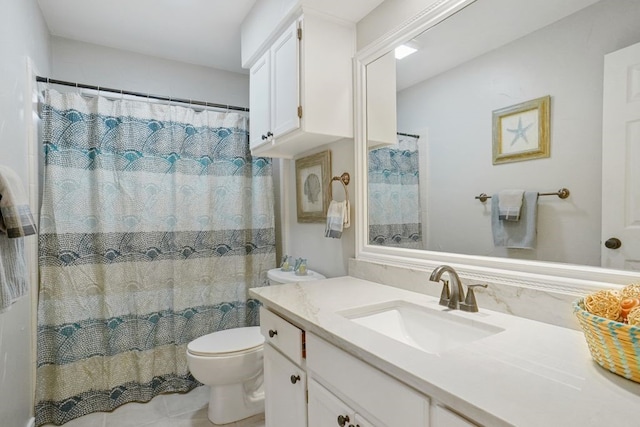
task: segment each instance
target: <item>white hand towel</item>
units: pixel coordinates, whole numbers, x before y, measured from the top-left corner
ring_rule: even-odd
[[[24,191],[20,178],[11,168],[0,165],[0,232],[6,233],[9,238],[17,238],[35,234],[37,230],[28,204],[28,200]]]
[[[503,190],[498,193],[498,206],[499,208],[498,219],[509,221],[518,221],[520,217],[524,193],[524,190],[515,189],[517,190]]]
[[[26,263],[23,238],[15,238],[9,239],[6,234],[0,233],[0,314],[6,310],[19,298],[27,294],[28,287]]]
[[[344,228],[348,228],[350,225],[350,206],[348,201],[338,202],[333,199],[330,203],[327,214],[327,222],[325,232],[325,237],[336,238],[341,238],[342,234]]]

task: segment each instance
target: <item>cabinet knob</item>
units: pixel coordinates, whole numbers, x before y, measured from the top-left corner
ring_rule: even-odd
[[[292,384],[296,384],[301,379],[300,375],[291,375],[290,380]]]
[[[272,137],[273,135],[273,133],[269,131],[267,133],[267,137]]]
[[[621,247],[623,245],[622,244],[621,240],[615,237],[611,237],[613,238],[609,238],[605,243],[605,247],[607,247],[609,249],[617,249]]]
[[[277,330],[272,330],[271,328],[268,332],[270,338],[273,338],[276,334],[277,336]]]
[[[350,420],[348,415],[339,415],[337,419],[338,425],[341,427],[345,427],[346,423],[348,423]]]
[[[264,140],[265,140],[269,137],[263,134],[262,136],[261,134],[261,139]]]

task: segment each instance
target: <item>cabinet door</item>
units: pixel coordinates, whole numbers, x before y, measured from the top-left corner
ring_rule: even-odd
[[[271,91],[272,131],[275,139],[300,127],[300,120],[298,116],[299,96],[299,46],[297,35],[298,22],[294,22],[276,41],[271,48]]]
[[[349,427],[355,420],[355,415],[353,410],[314,380],[309,381],[308,400],[309,422],[308,427]]]
[[[374,427],[374,425],[361,417],[359,414],[356,414],[355,418],[355,422],[353,423],[354,427]]]
[[[271,118],[270,113],[271,104],[270,87],[270,53],[266,52],[254,65],[250,70],[250,121],[249,125],[250,129],[250,148],[252,149],[260,145],[270,142],[270,139],[264,139],[269,131]]]
[[[457,414],[439,405],[436,405],[435,412],[435,418],[434,427],[478,427],[477,425],[463,418]]]
[[[306,387],[306,372],[282,355],[269,344],[264,345],[264,378],[265,400],[265,423],[266,427],[300,426],[305,427],[307,423]]]

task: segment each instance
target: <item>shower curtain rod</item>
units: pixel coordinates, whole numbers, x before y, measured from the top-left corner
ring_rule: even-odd
[[[249,108],[230,105],[193,100],[180,98],[176,98],[165,96],[154,95],[118,89],[108,88],[99,86],[83,84],[75,82],[71,82],[44,77],[36,76],[36,81],[51,84],[55,84],[99,91],[115,93],[157,100],[173,102],[208,107],[239,111],[249,112]]]
[[[418,139],[420,138],[420,136],[416,134],[412,134],[399,132],[395,132],[398,134],[396,135],[411,137]]]

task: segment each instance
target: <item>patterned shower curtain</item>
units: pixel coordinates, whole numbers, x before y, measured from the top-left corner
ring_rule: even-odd
[[[198,112],[188,108],[127,100],[111,100],[101,97],[86,98],[74,93],[61,94],[48,89],[42,111],[44,127],[45,172],[39,246],[40,285],[38,310],[36,424],[61,423],[92,412],[111,410],[130,401],[146,401],[163,392],[185,392],[200,384],[188,372],[185,352],[187,343],[199,336],[222,329],[258,324],[258,303],[248,298],[248,288],[263,285],[266,271],[275,265],[275,246],[271,160],[250,157],[246,117],[237,113]]]
[[[417,138],[410,136],[403,136],[399,135],[397,144],[369,151],[368,159],[369,243],[375,245],[423,249],[419,188],[419,154],[417,142]]]

